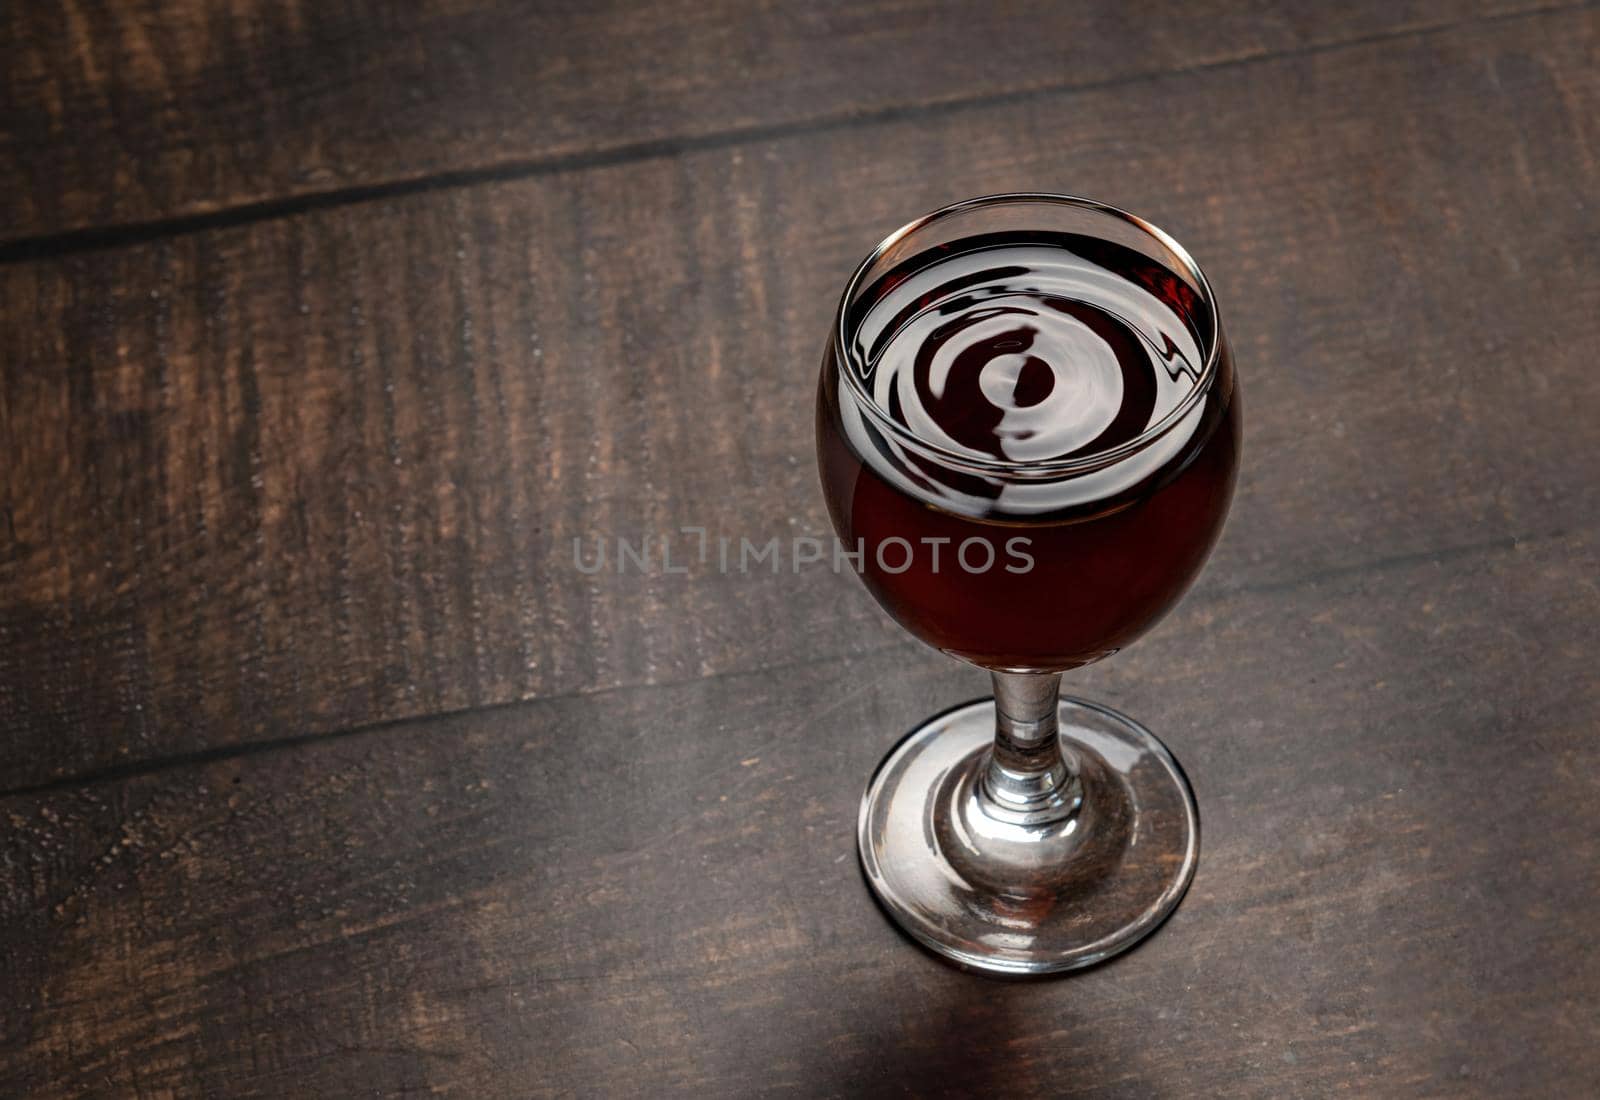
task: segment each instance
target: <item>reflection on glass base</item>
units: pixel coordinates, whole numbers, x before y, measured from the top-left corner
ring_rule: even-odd
[[[1146,728],[1113,710],[1085,701],[1063,697],[1058,708],[1062,748],[1079,776],[1071,808],[1056,820],[1040,824],[987,811],[979,789],[995,733],[994,700],[978,700],[938,715],[912,731],[884,760],[869,783],[858,820],[859,852],[865,876],[883,908],[912,937],[936,953],[975,971],[1015,976],[1049,974],[1091,965],[1126,950],[1155,929],[1180,901],[1192,878],[1198,857],[1198,815],[1192,791],[1176,760]]]

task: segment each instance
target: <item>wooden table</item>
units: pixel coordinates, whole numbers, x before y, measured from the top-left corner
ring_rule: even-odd
[[[1363,0],[1337,5],[926,3],[576,3],[81,0],[4,6],[0,323],[0,1095],[37,1097],[648,1096],[1583,1096],[1600,1087],[1600,626],[1600,17],[1591,4]],[[835,294],[869,245],[909,216],[962,196],[1017,188],[1083,192],[1144,213],[1187,243],[1217,284],[1246,385],[1246,462],[1228,532],[1196,590],[1151,637],[1071,685],[1140,716],[1171,743],[1197,787],[1206,831],[1194,890],[1161,934],[1114,964],[1047,984],[1000,984],[950,970],[894,933],[859,882],[851,831],[862,782],[896,736],[924,714],[984,691],[985,678],[911,642],[852,580],[829,573],[577,572],[573,537],[661,535],[688,524],[751,539],[829,534],[812,461],[811,387]]]

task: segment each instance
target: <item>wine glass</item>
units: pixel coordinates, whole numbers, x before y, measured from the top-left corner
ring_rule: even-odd
[[[870,780],[858,817],[859,854],[866,878],[884,910],[919,943],[967,968],[998,974],[1044,974],[1093,964],[1126,949],[1157,927],[1178,903],[1192,878],[1198,854],[1198,815],[1190,785],[1169,751],[1141,724],[1105,706],[1059,695],[1061,674],[1113,654],[1148,630],[1184,593],[1216,542],[1232,495],[1241,440],[1238,384],[1210,286],[1197,265],[1169,235],[1132,214],[1079,197],[1007,193],[955,203],[899,228],[865,259],[846,285],[823,362],[817,409],[819,473],[841,547],[879,603],[916,638],[991,672],[995,695],[926,719],[895,746]]]

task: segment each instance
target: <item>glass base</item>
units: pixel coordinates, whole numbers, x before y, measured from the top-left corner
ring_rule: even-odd
[[[936,716],[915,729],[889,753],[868,785],[859,816],[858,843],[863,871],[881,906],[907,933],[932,951],[969,969],[1000,975],[1045,975],[1091,965],[1124,951],[1154,930],[1177,905],[1192,880],[1198,857],[1199,825],[1195,799],[1182,770],[1167,749],[1143,726],[1112,710],[1083,700],[1062,698],[1059,704],[1061,747],[1078,776],[1065,809],[1045,823],[1007,811],[982,798],[980,790],[995,732],[995,700],[974,701]]]

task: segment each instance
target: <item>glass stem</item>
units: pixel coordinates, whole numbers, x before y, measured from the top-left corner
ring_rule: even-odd
[[[1081,803],[1081,786],[1072,763],[1061,746],[1057,719],[1061,673],[996,672],[992,674],[997,716],[995,740],[981,786],[984,807],[996,816],[1037,825],[1070,817]]]

